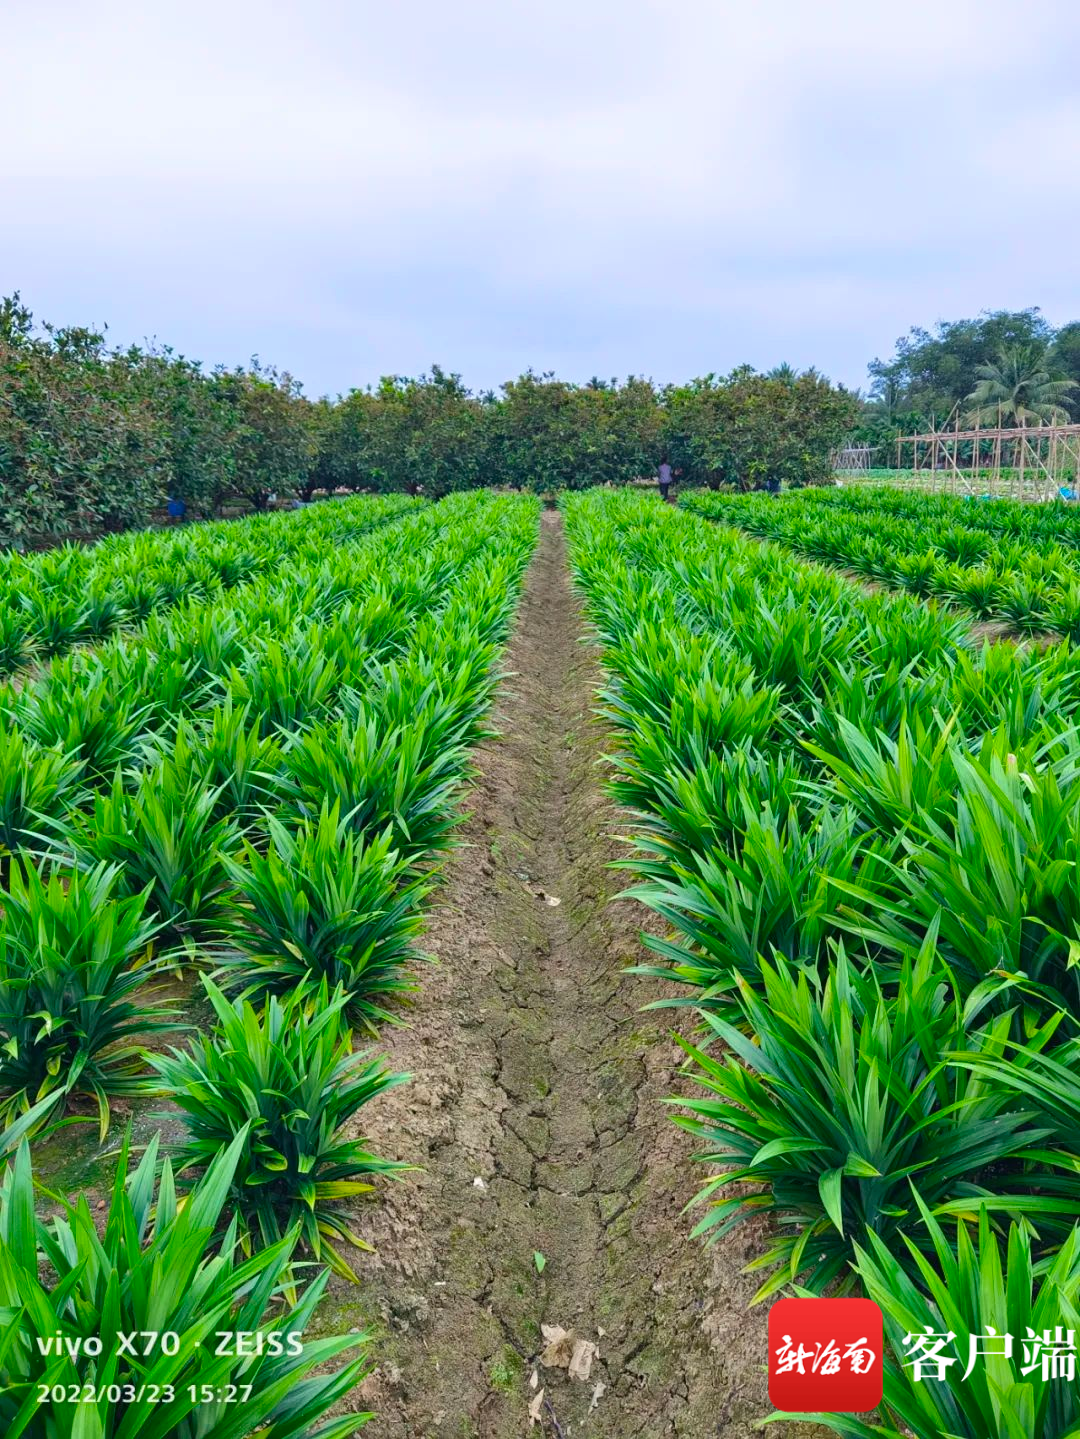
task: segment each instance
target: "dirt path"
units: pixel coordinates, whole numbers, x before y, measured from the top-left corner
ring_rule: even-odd
[[[621,973],[641,955],[636,936],[647,915],[627,902],[607,903],[619,880],[607,867],[619,818],[604,797],[598,759],[604,737],[590,717],[600,673],[569,581],[560,515],[547,511],[520,609],[495,722],[501,737],[481,747],[471,814],[427,938],[439,966],[426,973],[409,1026],[388,1036],[389,1057],[416,1080],[387,1096],[365,1127],[377,1150],[424,1166],[384,1192],[364,1226],[378,1253],[361,1261],[364,1289],[335,1285],[329,1321],[372,1324],[381,1333],[379,1366],[364,1392],[379,1417],[363,1432],[375,1439],[502,1439],[530,1432],[529,1404],[543,1416],[533,1434],[581,1439],[743,1439],[768,1408],[764,1387],[765,1311],[745,1312],[754,1284],[738,1273],[757,1247],[750,1231],[707,1252],[686,1238],[690,1222],[679,1213],[696,1181],[687,1140],[659,1101],[673,1091],[678,1055],[663,1014],[641,1014],[648,983]],[[544,1325],[560,1327],[599,1347],[586,1379],[538,1363]],[[806,1427],[783,1425],[768,1432],[789,1439]]]

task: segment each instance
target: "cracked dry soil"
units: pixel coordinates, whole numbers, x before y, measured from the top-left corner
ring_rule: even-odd
[[[765,1387],[766,1307],[746,1312],[755,1284],[739,1272],[758,1247],[750,1225],[708,1251],[687,1236],[692,1222],[679,1212],[696,1187],[691,1139],[675,1127],[661,1098],[674,1092],[680,1053],[669,1037],[670,1011],[641,1013],[658,988],[622,971],[642,957],[637,932],[651,917],[629,901],[609,902],[620,883],[609,867],[620,817],[603,792],[603,733],[592,715],[601,672],[568,573],[561,515],[547,510],[525,585],[493,721],[500,736],[479,748],[472,805],[425,941],[438,965],[425,970],[406,1026],[383,1036],[390,1063],[415,1075],[412,1084],[390,1091],[363,1124],[376,1150],[423,1167],[382,1189],[363,1230],[377,1253],[360,1257],[361,1289],[335,1281],[325,1322],[373,1328],[379,1364],[361,1394],[377,1416],[363,1432],[375,1439],[506,1439],[526,1434],[588,1439],[742,1439],[769,1409]],[[587,1380],[539,1364],[543,1324],[562,1326],[599,1345]],[[824,1433],[815,1426],[779,1424],[767,1432],[786,1439]],[[533,1369],[544,1391],[539,1424],[529,1425]]]

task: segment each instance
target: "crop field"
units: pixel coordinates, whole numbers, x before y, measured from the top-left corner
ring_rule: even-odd
[[[789,1293],[871,1296],[886,1315],[885,1401],[878,1415],[772,1415],[779,1438],[1076,1439],[1080,1390],[1028,1364],[1019,1337],[1080,1330],[1080,737],[1080,653],[1062,607],[1079,588],[1080,522],[1068,511],[858,491],[771,497],[696,494],[674,508],[645,489],[596,487],[557,501],[478,490],[438,500],[364,497],[3,560],[6,678],[0,686],[0,1282],[0,1419],[31,1439],[341,1439],[361,1428],[374,1439],[743,1439],[771,1415],[764,1376],[768,1303]],[[951,592],[903,582],[904,564],[922,557],[938,572],[986,571],[1004,598],[1042,583],[1056,606],[1025,622],[1003,608],[986,613],[1020,632],[1056,627],[1065,637],[1044,646],[986,642]],[[912,1374],[910,1335],[964,1336],[940,1383]],[[1018,1336],[964,1374],[967,1337]]]
[[[936,469],[925,466],[919,469],[907,468],[872,467],[864,471],[837,472],[835,479],[846,488],[859,488],[888,486],[892,489],[916,494],[953,496],[980,495],[988,491],[999,497],[1044,504],[1047,496],[1047,476],[1041,468],[1028,466],[1022,473],[1017,466],[1001,465],[996,471],[987,467],[976,470],[963,466],[943,465]],[[1061,482],[1073,483],[1076,478],[1073,467],[1063,466],[1058,473]]]
[[[117,1103],[129,1114],[166,1095],[175,1099],[178,1140],[162,1170],[153,1137],[126,1192],[127,1142],[122,1147],[100,1245],[84,1197],[76,1197],[47,1243],[61,1283],[29,1303],[37,1268],[32,1220],[32,1149],[19,1149],[6,1206],[3,1302],[16,1319],[3,1338],[6,1373],[0,1412],[17,1433],[70,1433],[78,1408],[54,1402],[56,1428],[24,1428],[42,1386],[55,1396],[82,1377],[71,1354],[43,1343],[72,1324],[87,1335],[130,1329],[200,1336],[226,1320],[253,1332],[265,1324],[276,1292],[287,1299],[272,1317],[281,1332],[304,1330],[326,1276],[297,1296],[296,1246],[351,1279],[349,1203],[392,1166],[339,1130],[367,1101],[402,1078],[350,1046],[349,1028],[374,1031],[392,1001],[416,986],[423,904],[457,819],[455,801],[497,677],[498,657],[536,533],[536,501],[476,495],[429,508],[395,500],[355,500],[279,519],[193,529],[182,545],[170,536],[27,560],[32,621],[22,660],[88,637],[91,609],[69,603],[80,586],[96,586],[98,626],[108,605],[119,633],[103,644],[44,661],[31,678],[0,690],[0,862],[4,926],[0,958],[0,1091],[8,1153],[32,1129],[66,1114],[64,1150],[89,1161],[106,1140]],[[327,1358],[364,1347],[364,1335],[346,1334],[289,1353],[221,1362],[207,1347],[189,1364],[157,1350],[118,1386],[115,1354],[101,1371],[100,1433],[166,1434],[197,1408],[201,1433],[226,1434],[239,1419],[231,1386],[242,1384],[244,1426],[280,1409],[283,1387],[297,1395],[272,1432],[297,1435],[364,1376],[362,1357],[331,1377],[292,1387]],[[159,1042],[199,1014],[202,1034],[190,1044]]]
[[[1064,504],[1034,506],[1013,501],[976,502],[941,496],[904,494],[888,488],[852,489],[804,490],[780,497],[693,492],[681,500],[685,508],[779,543],[808,558],[844,569],[865,579],[956,605],[982,620],[998,621],[1019,634],[1049,631],[1080,640],[1080,515]]]
[[[758,1298],[795,1284],[812,1293],[861,1291],[880,1303],[895,1353],[929,1322],[936,1333],[1041,1332],[1048,1313],[1075,1325],[1080,1290],[1076,952],[1080,903],[1074,868],[1080,803],[1075,722],[1080,667],[1068,646],[1035,655],[1008,647],[964,648],[955,623],[905,597],[867,597],[842,579],[806,568],[782,551],[636,497],[592,495],[567,501],[572,562],[610,672],[604,711],[619,737],[616,790],[639,817],[628,869],[634,895],[670,926],[652,941],[654,976],[672,976],[689,1065],[677,1099],[704,1164],[696,1231],[716,1239],[765,1214],[753,1266],[763,1276]],[[836,1433],[941,1435],[1074,1434],[1080,1415],[1075,1385],[1039,1385],[1002,1359],[990,1376],[920,1385],[893,1359],[884,1385],[892,1426],[816,1416]],[[795,509],[834,514],[828,502]]]
[[[100,642],[119,630],[134,628],[185,600],[205,606],[215,603],[226,592],[295,559],[320,559],[327,544],[344,543],[401,515],[418,503],[403,496],[384,496],[347,507],[272,514],[219,523],[198,531],[135,532],[105,539],[91,548],[68,544],[44,553],[0,552],[0,676],[13,673],[30,662],[59,655],[79,643]]]

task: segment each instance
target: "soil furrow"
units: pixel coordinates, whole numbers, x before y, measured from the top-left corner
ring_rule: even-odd
[[[609,903],[618,881],[608,868],[619,818],[603,794],[602,734],[591,714],[599,670],[568,575],[560,515],[549,510],[526,584],[494,720],[500,736],[480,748],[472,808],[427,937],[438,966],[426,971],[407,1026],[388,1035],[388,1056],[416,1080],[388,1095],[366,1126],[376,1151],[423,1166],[383,1191],[364,1228],[377,1253],[360,1261],[361,1290],[335,1282],[328,1321],[373,1325],[380,1332],[379,1365],[364,1391],[378,1417],[364,1432],[374,1439],[502,1439],[530,1432],[529,1404],[542,1415],[533,1433],[577,1439],[736,1439],[764,1414],[765,1312],[745,1313],[754,1285],[739,1272],[757,1246],[749,1228],[708,1252],[687,1238],[690,1221],[680,1213],[696,1182],[687,1136],[673,1126],[660,1098],[675,1091],[679,1052],[668,1034],[670,1018],[639,1009],[656,992],[622,970],[642,957],[636,933],[648,916],[629,902]],[[540,1362],[544,1325],[560,1327],[599,1347],[586,1379]]]

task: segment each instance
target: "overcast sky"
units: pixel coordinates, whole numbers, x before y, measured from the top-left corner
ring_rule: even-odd
[[[1054,324],[1080,317],[1080,5],[1074,0],[934,0],[891,6],[859,0],[314,0],[183,0],[0,0],[0,291],[18,290],[39,317],[67,323],[106,322],[119,343],[154,336],[207,363],[245,361],[253,352],[297,374],[309,393],[335,392],[440,363],[482,389],[532,366],[574,379],[642,372],[664,382],[748,363],[814,365],[852,386],[911,324],[1036,304]]]

